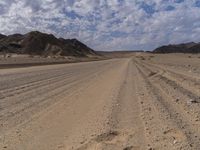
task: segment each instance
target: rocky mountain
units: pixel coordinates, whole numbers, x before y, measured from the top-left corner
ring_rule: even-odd
[[[6,36],[2,34],[0,34],[0,39],[7,37]]]
[[[0,53],[9,53],[26,54],[35,55],[50,56],[54,55],[67,56],[71,56],[84,57],[90,55],[96,55],[95,51],[79,41],[75,39],[70,39],[56,38],[54,35],[50,34],[42,33],[37,31],[33,31],[28,33],[24,35],[19,34],[15,34],[7,36],[0,35]]]
[[[200,53],[200,43],[197,43],[191,42],[189,43],[185,43],[181,44],[173,45],[162,46],[158,48],[153,51],[155,53]]]

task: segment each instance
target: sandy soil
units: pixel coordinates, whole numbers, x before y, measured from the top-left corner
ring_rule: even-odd
[[[200,150],[200,58],[198,55],[170,54],[163,55],[159,54],[155,55],[141,53],[137,53],[129,58],[114,59],[95,62],[89,62],[70,64],[50,65],[24,68],[0,69],[0,149],[13,150],[120,150]]]
[[[17,68],[35,66],[47,65],[56,64],[60,64],[73,63],[82,62],[95,61],[108,59],[108,58],[101,56],[93,55],[86,57],[80,57],[66,56],[50,57],[34,56],[17,54],[13,54],[9,57],[3,57],[5,56],[0,54],[0,69],[13,68]]]

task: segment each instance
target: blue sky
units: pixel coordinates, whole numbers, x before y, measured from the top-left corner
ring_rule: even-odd
[[[71,38],[76,38],[87,44],[97,50],[141,50],[139,49],[147,50],[151,50],[159,46],[171,43],[172,44],[177,43],[194,41],[195,42],[200,42],[200,0],[0,0],[0,33],[6,34],[19,33],[26,33],[33,30],[38,30],[43,32],[52,33],[58,37]]]

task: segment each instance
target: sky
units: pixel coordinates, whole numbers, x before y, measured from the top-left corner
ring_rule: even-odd
[[[196,42],[200,42],[200,0],[0,0],[0,32],[7,35],[15,33],[21,33],[23,34],[32,31],[38,30],[42,32],[51,33],[57,37],[70,38],[76,38],[96,50],[102,50],[106,51],[117,50],[152,50],[161,45],[173,44],[193,41]]]

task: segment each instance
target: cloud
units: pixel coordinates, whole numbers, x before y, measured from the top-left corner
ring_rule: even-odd
[[[20,33],[25,33],[34,30],[39,30],[43,32],[52,33],[59,37],[61,36],[65,38],[77,38],[97,50],[124,50],[128,49],[132,50],[137,49],[141,49],[150,50],[164,44],[184,42],[194,41],[199,42],[200,40],[200,0],[117,0],[56,0],[0,0],[0,32],[5,34]]]

